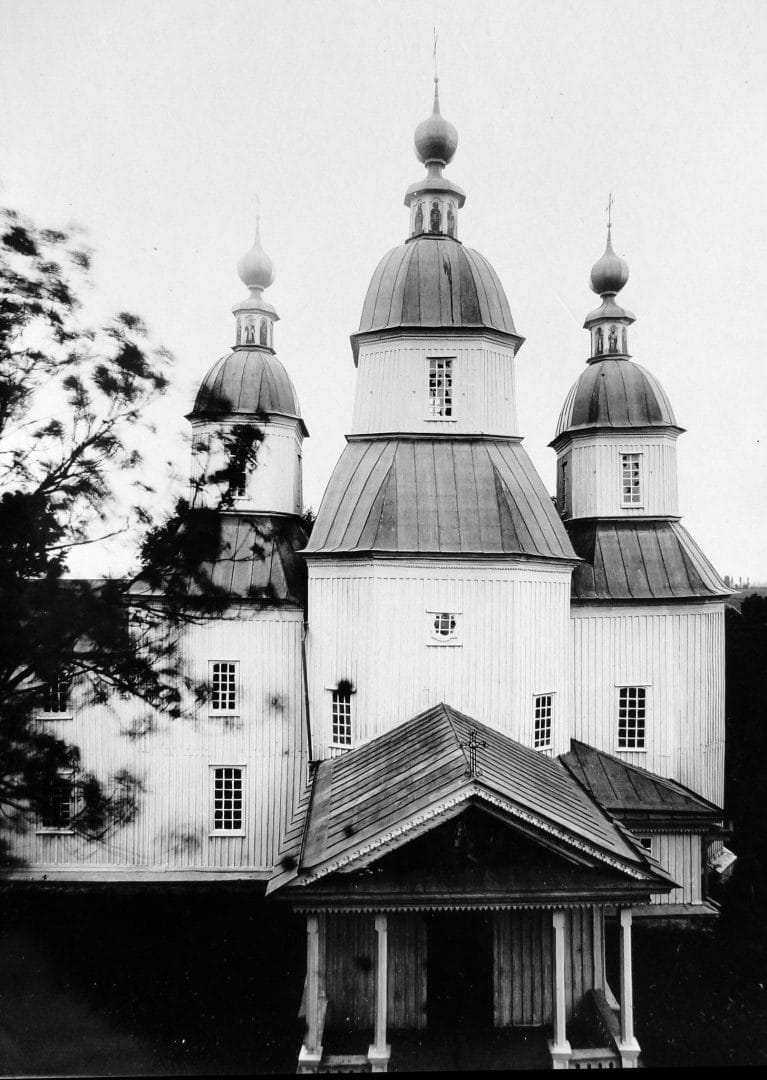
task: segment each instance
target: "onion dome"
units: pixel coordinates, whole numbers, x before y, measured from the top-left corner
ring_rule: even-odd
[[[629,276],[629,270],[626,261],[614,252],[611,241],[611,228],[608,224],[608,233],[605,251],[592,267],[590,278],[592,290],[600,296],[615,296],[627,283]]]
[[[563,434],[593,429],[619,429],[672,427],[679,431],[671,405],[664,391],[655,377],[635,362],[626,359],[608,358],[589,364],[570,390],[559,418],[554,443]]]
[[[274,277],[274,269],[272,260],[261,245],[260,232],[260,220],[257,219],[255,239],[252,248],[238,260],[237,269],[240,278],[252,293],[261,291],[273,283]]]
[[[207,373],[200,386],[190,418],[195,419],[229,416],[243,416],[264,418],[267,414],[277,414],[301,419],[296,391],[285,368],[278,358],[269,352],[259,349],[237,348],[216,362]]]
[[[237,268],[239,276],[249,290],[249,296],[232,307],[236,320],[236,338],[235,347],[256,347],[272,350],[274,325],[279,317],[275,309],[263,296],[263,291],[274,281],[274,268],[272,260],[262,247],[260,236],[260,222],[257,218],[255,239],[251,248],[238,261]]]
[[[439,101],[438,77],[434,77],[435,88],[432,115],[417,126],[414,139],[416,154],[420,162],[428,166],[431,162],[437,162],[444,166],[452,160],[458,146],[458,135],[455,127],[441,116]]]

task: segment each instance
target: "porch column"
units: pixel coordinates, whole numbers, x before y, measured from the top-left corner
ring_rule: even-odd
[[[571,1052],[571,1048],[566,1036],[565,956],[565,911],[559,910],[552,913],[552,921],[554,936],[554,972],[553,1002],[554,1022],[554,1039],[548,1043],[552,1061],[552,1069],[568,1069]]]
[[[388,967],[388,932],[387,917],[385,913],[375,915],[375,927],[377,944],[375,1002],[375,1019],[374,1042],[369,1048],[368,1057],[372,1072],[387,1072],[391,1049],[386,1041],[387,1025]]]
[[[298,1072],[302,1073],[317,1072],[322,1056],[320,1021],[320,960],[319,937],[319,920],[317,914],[308,914],[307,919],[307,968],[305,990],[306,1033],[299,1055]]]
[[[632,921],[632,912],[630,908],[619,908],[620,995],[621,1035],[618,1049],[621,1055],[621,1068],[636,1068],[640,1048],[634,1036],[633,1019],[633,986],[631,937]]]

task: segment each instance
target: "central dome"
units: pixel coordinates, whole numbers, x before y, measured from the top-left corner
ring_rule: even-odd
[[[295,389],[282,363],[272,354],[259,350],[237,349],[223,357],[212,366],[201,383],[191,415],[197,417],[221,416],[234,414],[263,415],[275,413],[288,416],[301,417]]]
[[[558,421],[555,439],[567,432],[607,428],[677,427],[676,420],[670,403],[658,380],[641,366],[629,360],[607,358],[589,365],[576,381],[569,392]]]
[[[396,247],[385,255],[373,274],[364,303],[358,334],[398,328],[485,328],[516,336],[509,304],[497,274],[484,256],[452,239],[423,236]]]

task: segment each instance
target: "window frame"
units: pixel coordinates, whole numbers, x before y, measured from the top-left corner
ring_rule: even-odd
[[[49,695],[61,694],[61,689],[49,690],[55,681],[57,686],[63,682],[66,687],[64,694],[65,708],[58,710],[52,710],[43,706],[36,715],[39,720],[73,720],[73,714],[71,706],[72,675],[59,671],[49,681],[44,691],[46,699],[44,705],[49,703]]]
[[[74,770],[62,770],[57,774],[56,785],[68,785],[68,811],[67,824],[53,825],[45,825],[42,809],[38,809],[35,831],[38,836],[71,836],[76,834],[72,823],[78,811],[77,802],[77,792],[75,788],[76,775]],[[51,793],[51,799],[57,796]]]
[[[208,705],[208,712],[211,717],[234,717],[239,716],[241,688],[240,683],[239,660],[208,660],[208,683],[210,694]],[[228,665],[232,667],[234,703],[233,707],[214,707],[214,680],[216,676],[215,667],[220,665]]]
[[[352,696],[356,691],[352,689],[346,691],[343,702],[341,698],[341,692],[337,684],[336,686],[328,688],[331,696],[330,701],[330,746],[334,749],[350,750],[354,745],[354,729],[353,724],[354,718],[352,706]],[[345,718],[336,715],[336,706],[342,704],[348,705],[348,714],[345,719],[348,727],[348,741],[341,741],[337,736],[337,722]]]
[[[621,495],[621,508],[631,509],[644,508],[645,497],[644,484],[643,453],[639,451],[628,451],[619,450],[620,489]],[[631,498],[632,492],[626,493],[627,484],[626,479],[626,465],[627,459],[635,459],[638,490],[636,500]]]
[[[427,645],[441,647],[454,647],[462,645],[462,611],[453,608],[437,607],[426,609],[426,622]],[[455,626],[451,633],[446,635],[439,632],[436,626],[437,619],[445,617],[454,620]]]
[[[246,795],[246,771],[247,767],[244,763],[218,762],[209,763],[209,797],[210,801],[209,838],[245,837],[247,833],[246,826],[246,812],[247,808]],[[216,820],[217,770],[225,770],[227,769],[239,771],[240,797],[240,827],[229,829],[216,827]],[[227,809],[222,806],[222,814]],[[222,781],[229,778],[221,776]],[[235,795],[231,795],[232,801]]]
[[[647,753],[649,710],[649,685],[640,683],[630,684],[617,684],[618,695],[617,710],[616,748],[619,753]],[[636,692],[634,709],[636,714],[632,717],[628,715],[631,707],[631,690]],[[633,738],[636,745],[621,745],[621,738],[626,739]],[[638,714],[640,699],[641,703],[642,715]],[[641,745],[637,745],[636,740],[641,737]],[[622,717],[621,712],[626,709],[626,715]],[[633,727],[629,726],[629,721],[633,721]],[[625,729],[622,735],[621,731],[622,725]],[[624,691],[627,696],[623,698]],[[621,703],[625,700],[626,704]],[[641,728],[639,723],[641,719]]]
[[[553,737],[555,710],[555,691],[545,691],[533,694],[533,749],[537,751],[548,751],[553,749]],[[547,729],[548,733],[547,741],[539,744],[538,723],[539,719],[548,721]],[[548,697],[548,716],[538,715],[539,701]]]
[[[455,422],[455,377],[456,371],[455,364],[456,356],[452,354],[440,356],[430,355],[426,357],[427,363],[426,382],[427,386],[425,418],[428,422]],[[440,372],[441,366],[442,382],[439,386],[435,380]],[[437,407],[442,408],[441,412],[434,411]],[[449,409],[448,413],[443,412],[445,408]],[[436,403],[442,402],[441,406]]]

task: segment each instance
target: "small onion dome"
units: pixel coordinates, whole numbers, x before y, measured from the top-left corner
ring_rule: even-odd
[[[211,367],[201,383],[190,418],[200,419],[238,414],[255,415],[278,414],[301,419],[296,392],[284,366],[275,355],[261,350],[240,348],[224,356]]]
[[[486,258],[476,251],[447,238],[418,237],[389,251],[380,262],[372,277],[363,306],[359,329],[352,340],[365,333],[404,328],[487,328],[522,340],[516,333],[508,301],[497,274]]]
[[[658,381],[646,370],[630,360],[608,358],[590,364],[582,373],[569,392],[557,424],[555,440],[566,433],[591,429],[616,429],[658,427],[678,427],[670,402]]]
[[[259,222],[257,222],[256,233],[253,245],[249,251],[239,259],[237,266],[238,274],[245,285],[252,291],[260,291],[271,285],[274,279],[274,267],[271,259],[261,246]]]
[[[592,268],[590,277],[591,287],[594,292],[602,296],[608,295],[613,296],[619,292],[627,283],[629,276],[629,270],[626,261],[616,254],[612,248],[610,231],[609,227],[605,251]]]
[[[433,110],[432,115],[417,126],[414,139],[416,154],[420,162],[427,165],[431,162],[437,162],[446,165],[451,161],[456,151],[458,143],[457,129],[440,115],[438,84],[438,78],[434,77],[435,86]]]

